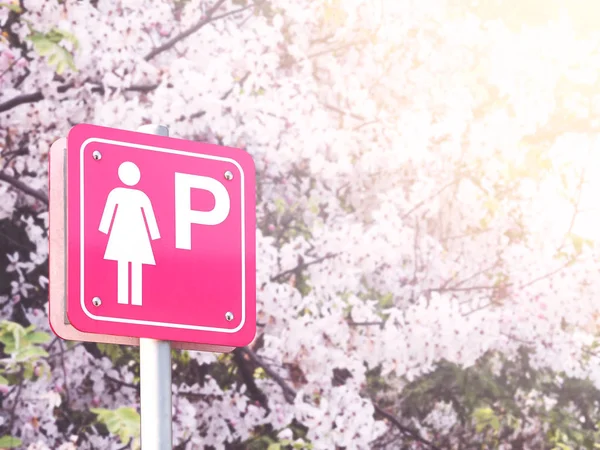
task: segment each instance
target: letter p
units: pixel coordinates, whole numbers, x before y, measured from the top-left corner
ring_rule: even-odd
[[[191,250],[191,228],[192,224],[208,225],[217,225],[223,222],[228,216],[230,209],[230,197],[224,185],[216,179],[208,177],[175,172],[175,230],[176,248]],[[211,192],[215,199],[215,207],[210,211],[200,211],[192,210],[191,205],[191,193],[192,189],[202,189]]]

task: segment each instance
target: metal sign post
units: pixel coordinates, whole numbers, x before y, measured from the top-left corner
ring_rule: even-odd
[[[141,442],[143,450],[172,450],[172,400],[171,377],[171,346],[169,341],[162,341],[146,338],[140,338],[140,381],[141,413]],[[150,134],[155,134],[168,137],[168,128],[160,125],[146,125],[139,128],[138,131]]]
[[[143,450],[172,450],[172,403],[171,380],[171,349],[170,342],[144,338],[140,338],[140,358],[141,412],[141,441]]]

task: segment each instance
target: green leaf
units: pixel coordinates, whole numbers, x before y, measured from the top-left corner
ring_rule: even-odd
[[[0,385],[9,385],[9,380],[4,377],[1,374],[0,376]]]
[[[17,448],[21,446],[22,445],[22,441],[20,439],[13,437],[5,435],[5,436],[0,437],[0,448],[8,449],[9,448]]]
[[[572,450],[571,447],[563,443],[556,443],[556,445],[553,450]]]
[[[276,210],[279,215],[281,215],[285,212],[286,206],[286,202],[281,198],[276,198],[274,201],[274,203]]]
[[[90,408],[90,411],[98,416],[98,420],[103,421],[108,415],[112,415],[114,411],[102,408]]]
[[[89,410],[98,416],[98,421],[104,423],[111,434],[118,435],[122,443],[126,444],[132,439],[137,439],[140,435],[140,416],[134,408],[122,407],[115,410],[110,410],[98,408],[93,408]]]
[[[55,29],[53,29],[45,35],[46,39],[47,39],[54,44],[58,44],[63,39],[62,34],[59,30]]]
[[[52,53],[57,45],[42,36],[38,37],[32,39],[33,45],[36,52],[42,56],[46,56]]]
[[[131,441],[130,445],[132,450],[141,450],[141,443],[140,438],[135,438]]]
[[[4,349],[5,353],[10,354],[14,352],[15,344],[15,340],[13,335],[11,334],[7,334],[0,336],[0,341],[5,347]]]
[[[267,450],[281,450],[281,444],[279,443],[273,443],[268,446]]]
[[[18,350],[15,354],[15,358],[17,362],[23,362],[35,358],[45,357],[49,355],[43,348],[34,346],[28,346]]]
[[[98,415],[98,421],[104,423],[108,429],[110,433],[114,434],[118,433],[119,429],[119,419],[116,415],[114,411],[105,409],[98,409],[92,408],[90,411]]]
[[[488,211],[490,213],[493,215],[498,209],[500,205],[497,199],[490,196],[485,200],[484,205],[484,206]]]
[[[18,3],[6,3],[2,2],[4,3],[0,3],[0,8],[4,7],[7,8],[12,11],[19,14],[23,11]]]
[[[140,415],[135,409],[126,407],[122,407],[118,409],[117,408],[116,413],[124,423],[130,424],[133,423],[138,424],[140,420]]]
[[[78,39],[71,33],[58,29],[54,29],[45,34],[35,32],[29,37],[36,52],[41,56],[48,57],[48,64],[56,70],[57,74],[62,74],[68,67],[75,71],[76,67],[74,63],[73,55],[60,43],[66,41],[72,43],[75,50],[79,47]]]
[[[387,293],[380,298],[379,303],[380,307],[384,309],[391,308],[394,304],[394,298],[393,293]]]
[[[110,358],[113,363],[115,363],[126,354],[122,346],[113,344],[97,344],[99,350],[104,354]]]
[[[575,250],[578,254],[582,252],[584,245],[586,245],[590,247],[593,247],[593,241],[582,237],[572,233],[571,232],[568,236],[568,237],[571,241]]]
[[[56,64],[56,73],[60,75],[64,72],[67,66],[67,64],[65,61],[61,60],[59,60]]]
[[[478,408],[474,411],[473,416],[475,420],[476,426],[476,431],[479,433],[483,431],[487,426],[491,426],[495,432],[498,432],[500,428],[500,422],[498,418],[492,409],[488,407],[484,407],[482,408]]]
[[[63,30],[59,30],[60,35],[61,33],[62,38],[72,43],[73,47],[76,51],[79,47],[79,42],[76,36],[71,33],[67,32]]]
[[[24,368],[23,377],[26,379],[31,379],[33,376],[34,372],[34,368],[33,364],[24,364]]]
[[[48,333],[42,332],[32,332],[26,335],[26,339],[32,344],[42,344],[46,343],[50,341],[51,337]]]

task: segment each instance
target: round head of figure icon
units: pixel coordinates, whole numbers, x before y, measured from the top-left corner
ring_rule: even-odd
[[[136,164],[132,162],[127,161],[122,163],[119,167],[118,171],[118,175],[121,181],[126,185],[131,186],[135,186],[140,180],[141,176],[140,171]]]

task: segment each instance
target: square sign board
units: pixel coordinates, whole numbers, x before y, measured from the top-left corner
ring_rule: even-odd
[[[256,333],[255,228],[255,170],[251,157],[243,150],[148,134],[82,124],[71,129],[67,140],[64,171],[66,182],[64,207],[66,231],[65,254],[66,264],[64,289],[66,312],[65,323],[81,333],[135,339],[142,337],[225,348],[244,346],[252,341]],[[51,165],[51,203],[53,199],[54,172]],[[52,320],[57,323],[60,310],[56,310]],[[51,294],[51,309],[58,305]],[[51,235],[51,265],[53,260]]]

